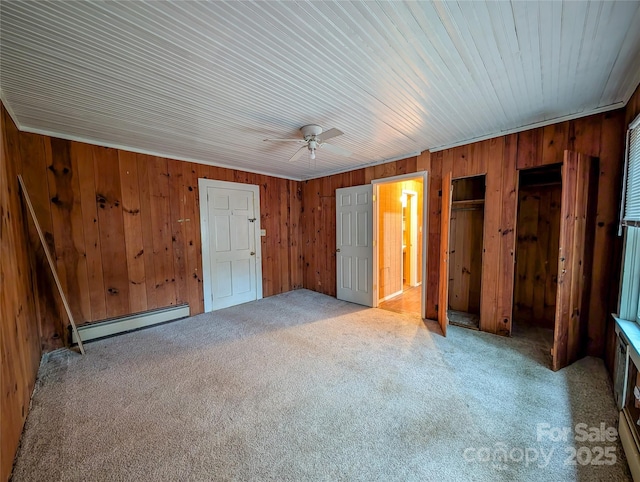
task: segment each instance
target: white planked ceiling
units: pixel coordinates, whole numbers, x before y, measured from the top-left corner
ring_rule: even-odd
[[[3,100],[22,129],[61,137],[298,179],[316,177],[558,119],[623,106],[640,80],[640,2],[386,2],[197,2],[137,1],[27,2],[1,1],[1,87]],[[296,137],[300,126],[312,123],[345,132],[330,142],[354,153],[349,159],[321,150],[314,162],[305,156],[293,164],[286,161],[297,149],[296,143],[263,143],[266,137]]]

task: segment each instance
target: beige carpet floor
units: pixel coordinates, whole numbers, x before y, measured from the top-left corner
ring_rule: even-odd
[[[299,290],[251,303],[88,344],[86,357],[69,351],[52,352],[43,362],[14,471],[14,481],[141,481],[216,480],[545,481],[630,481],[620,442],[576,442],[574,428],[580,422],[588,427],[617,426],[617,415],[603,361],[589,357],[556,374],[548,369],[546,347],[523,339],[507,339],[452,326],[444,339],[434,325],[412,316],[357,306],[309,291]],[[567,440],[552,439],[567,428]],[[608,458],[600,457],[598,447],[607,448]]]

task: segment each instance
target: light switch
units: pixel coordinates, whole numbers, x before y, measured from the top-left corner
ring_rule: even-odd
[[[265,237],[266,235],[266,229],[261,229],[260,231],[260,235],[261,237]]]

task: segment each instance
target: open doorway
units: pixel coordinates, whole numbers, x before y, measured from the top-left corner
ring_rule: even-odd
[[[482,268],[485,192],[485,175],[452,180],[452,193],[451,212],[449,230],[449,262],[447,315],[450,323],[456,325],[479,330]]]
[[[520,171],[517,222],[517,233],[513,323],[512,332],[513,336],[526,338],[544,345],[545,349],[553,346],[558,284],[558,263],[561,222],[562,185],[561,163],[538,168]]]
[[[406,176],[374,181],[374,194],[376,198],[376,208],[374,212],[374,236],[376,243],[374,250],[374,268],[376,276],[374,291],[379,308],[397,312],[416,314],[422,317],[424,310],[423,294],[424,256],[426,240],[423,235],[423,229],[425,213],[424,176],[415,174],[410,177]]]

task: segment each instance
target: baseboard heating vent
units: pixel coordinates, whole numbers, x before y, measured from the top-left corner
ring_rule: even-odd
[[[78,332],[82,341],[85,342],[127,332],[182,318],[189,316],[189,304],[183,304],[166,308],[162,308],[120,317],[78,327]],[[77,339],[72,332],[72,343],[77,345]]]

